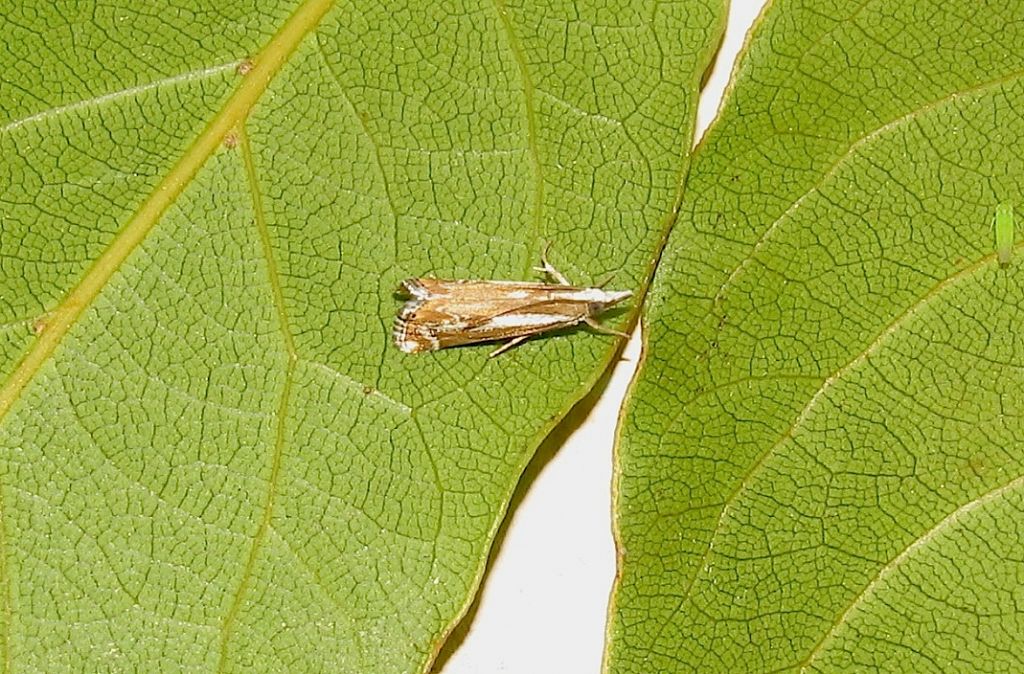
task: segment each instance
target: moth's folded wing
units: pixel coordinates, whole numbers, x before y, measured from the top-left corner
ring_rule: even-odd
[[[553,290],[561,290],[561,287],[548,284],[511,281],[467,280],[449,280],[424,278],[415,280],[418,285],[414,296],[439,312],[464,319],[468,323],[476,325],[490,316],[520,311],[539,302],[549,301]]]
[[[405,281],[402,288],[410,298],[401,309],[395,322],[394,340],[400,350],[411,353],[479,342],[495,341],[536,334],[578,323],[586,313],[586,304],[564,297],[564,293],[579,290],[545,284],[502,281],[446,280],[424,278]]]

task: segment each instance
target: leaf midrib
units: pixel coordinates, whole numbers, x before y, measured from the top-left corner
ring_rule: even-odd
[[[191,181],[205,162],[219,146],[227,134],[243,121],[297,45],[317,24],[332,4],[334,0],[306,0],[253,61],[254,66],[231,97],[175,165],[154,189],[127,223],[77,284],[51,312],[45,328],[0,389],[0,422],[4,418],[24,389],[82,313],[92,302],[124,261],[146,237],[155,224]]]
[[[724,296],[726,291],[770,240],[775,231],[788,222],[808,197],[815,193],[829,180],[837,175],[847,162],[858,156],[859,150],[884,136],[886,132],[898,129],[924,115],[962,97],[974,94],[980,94],[1007,84],[1024,76],[1024,71],[1014,71],[969,87],[951,91],[940,97],[929,101],[898,116],[858,137],[840,154],[834,159],[831,165],[790,204],[769,226],[764,229],[745,256],[731,271],[714,295],[714,302],[719,302]]]
[[[149,194],[130,219],[72,289],[48,315],[45,325],[22,359],[0,387],[0,423],[19,399],[22,393],[83,313],[92,303],[131,253],[143,242],[169,206],[173,203],[231,131],[238,128],[299,44],[317,25],[333,4],[333,0],[305,0],[253,60],[253,66],[232,95],[173,167]],[[3,586],[0,592],[4,625],[0,633],[4,670],[10,673],[12,664],[9,638],[12,616],[11,591],[7,569],[7,542],[2,491],[0,487],[0,576]]]
[[[694,567],[696,570],[680,594],[676,605],[649,642],[652,647],[691,598],[694,587],[709,562],[716,540],[722,532],[726,518],[731,508],[748,488],[754,476],[759,474],[770,457],[787,441],[793,438],[798,430],[806,421],[817,404],[836,383],[878,351],[891,336],[898,333],[905,323],[919,313],[929,302],[960,282],[972,278],[975,273],[989,265],[997,262],[997,253],[990,253],[951,274],[932,286],[886,325],[867,345],[823,380],[796,417],[779,437],[753,461],[734,488],[721,504],[717,518],[699,561]],[[1024,240],[1014,245],[1014,251],[1024,250]]]
[[[727,512],[730,507],[744,490],[750,479],[782,443],[801,425],[816,402],[838,379],[864,359],[929,299],[950,285],[997,259],[997,253],[991,253],[941,279],[892,321],[866,346],[852,359],[825,378],[786,432],[758,457],[723,503],[714,528],[699,562],[673,610],[649,642],[649,648],[653,646],[689,599],[702,569],[706,564]],[[854,139],[846,149],[833,160],[832,164],[763,231],[745,256],[730,272],[715,294],[712,306],[723,297],[725,291],[755,258],[756,254],[770,239],[772,233],[788,220],[804,200],[838,172],[851,159],[856,156],[859,149],[884,136],[885,132],[897,129],[925,114],[961,97],[986,92],[1024,77],[1024,71],[1016,70],[962,89],[950,91],[882,124]],[[702,142],[694,152],[694,157],[711,147],[710,143]],[[1013,248],[1014,252],[1024,249],[1024,242],[1018,241]],[[710,131],[704,139],[713,137]],[[642,361],[638,372],[644,368]]]

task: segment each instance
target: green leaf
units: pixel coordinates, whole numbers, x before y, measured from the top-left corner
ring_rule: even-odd
[[[609,672],[924,671],[1016,671],[1024,667],[1022,512],[1024,508],[1024,286],[1020,263],[999,267],[991,228],[997,203],[1021,204],[1024,181],[1024,7],[1018,3],[862,1],[770,3],[745,49],[720,118],[694,157],[682,205],[645,312],[647,354],[627,411],[618,455],[617,522],[622,568],[615,592],[608,660]]]
[[[581,330],[528,343],[493,361],[486,346],[407,357],[389,345],[396,286],[407,275],[530,279],[544,240],[553,241],[553,262],[579,283],[616,273],[614,286],[643,291],[685,175],[697,86],[722,26],[720,2],[507,5],[501,1],[468,6],[308,0],[304,4],[220,2],[10,5],[4,8],[0,132],[0,637],[3,671],[261,671],[410,672],[425,669],[477,588],[491,541],[518,477],[541,438],[593,384],[614,354],[616,341]],[[635,318],[635,308],[610,323],[621,328]]]

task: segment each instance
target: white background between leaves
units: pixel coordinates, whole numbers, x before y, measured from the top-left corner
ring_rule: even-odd
[[[640,349],[639,327],[618,362],[603,394],[565,443],[551,451],[542,451],[526,473],[522,500],[514,504],[503,540],[498,540],[492,566],[484,582],[477,611],[452,637],[454,650],[442,656],[443,666],[437,674],[599,674],[603,655],[608,600],[615,572],[615,554],[611,530],[612,449],[619,410],[638,361]],[[727,30],[711,76],[700,98],[696,134],[699,139],[715,115],[738,52],[765,0],[732,0]]]

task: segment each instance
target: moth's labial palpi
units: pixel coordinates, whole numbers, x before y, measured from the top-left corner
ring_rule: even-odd
[[[490,355],[495,356],[530,337],[550,331],[583,323],[598,331],[625,337],[624,333],[606,328],[596,321],[596,316],[633,295],[630,291],[609,291],[604,289],[572,286],[545,260],[542,270],[562,282],[558,284],[479,280],[447,280],[427,278],[414,278],[403,281],[397,292],[408,298],[396,317],[393,334],[396,346],[405,353],[415,353],[480,342],[501,341],[506,342]]]

